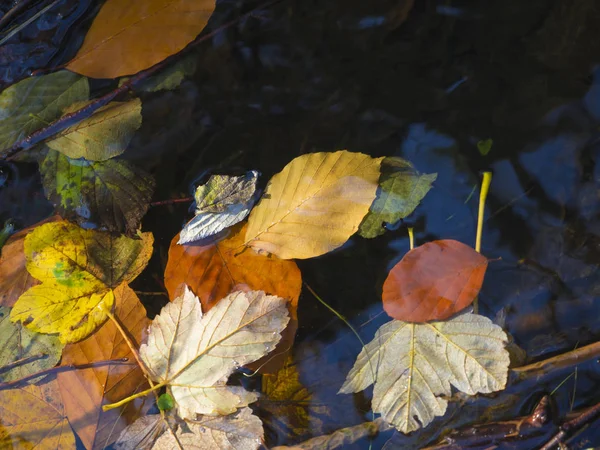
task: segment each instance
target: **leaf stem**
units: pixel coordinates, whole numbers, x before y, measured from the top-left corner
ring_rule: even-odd
[[[413,250],[414,248],[414,230],[412,227],[408,227],[408,231],[409,239],[410,250]]]
[[[480,194],[480,198],[478,216],[477,230],[476,239],[475,250],[480,253],[483,228],[485,204],[489,189],[492,179],[492,173],[488,171],[483,173],[483,179]]]
[[[105,405],[102,406],[102,410],[105,411],[111,410],[119,407],[133,400],[147,395],[167,385],[166,381],[161,383],[154,385],[150,388],[132,395],[126,398],[114,403]]]
[[[160,201],[152,202],[150,203],[150,207],[169,205],[180,203],[189,203],[195,200],[194,199],[193,197],[184,197],[186,198],[169,199]]]

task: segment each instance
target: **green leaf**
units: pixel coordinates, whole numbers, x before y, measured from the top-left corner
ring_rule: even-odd
[[[477,146],[478,150],[482,156],[486,156],[491,150],[493,145],[493,139],[489,138],[485,140],[481,140],[477,142]]]
[[[67,71],[60,71],[47,75],[27,78],[5,89],[0,95],[0,149],[4,150],[10,147],[15,143],[25,138],[35,131],[46,126],[63,115],[63,110],[76,102],[88,100],[89,94],[89,88],[87,78]]]
[[[46,197],[55,204],[57,210],[62,217],[75,220],[82,225],[94,224],[111,231],[133,233],[138,229],[141,219],[146,212],[153,194],[154,180],[150,175],[122,160],[111,159],[106,161],[93,162],[84,160],[73,160],[58,152],[50,150],[40,165],[40,169]]]
[[[55,366],[59,361],[64,346],[57,336],[31,332],[19,324],[12,323],[9,319],[10,308],[0,306],[0,381],[5,382],[13,381]],[[21,361],[20,363],[12,365],[15,361]]]
[[[419,174],[409,162],[401,158],[393,157],[388,157],[383,160],[380,179],[375,201],[372,204],[368,213],[359,227],[359,233],[362,237],[371,238],[384,234],[385,230],[382,225],[386,223],[392,224],[410,215],[419,204],[431,188],[432,183],[436,180],[438,174]]]
[[[418,324],[394,320],[381,326],[373,340],[363,348],[339,393],[359,392],[374,383],[372,407],[386,422],[393,424],[400,432],[407,433],[426,426],[437,416],[443,415],[447,407],[446,397],[451,394],[451,385],[467,394],[488,393],[504,389],[507,380],[509,355],[505,347],[507,337],[500,327],[492,323],[488,318],[467,312],[445,321],[436,321]]]
[[[141,111],[142,107],[140,99],[135,99],[128,102],[112,102],[96,111],[92,116],[64,130],[46,144],[52,149],[58,151],[73,159],[84,158],[91,161],[102,161],[119,155],[124,152],[131,140],[135,131],[141,126],[142,120]],[[77,103],[66,109],[65,114],[83,108],[85,102]]]
[[[157,404],[158,408],[162,411],[168,411],[174,408],[175,405],[173,397],[169,394],[167,393],[163,393],[158,399]]]
[[[135,91],[154,92],[162,90],[172,90],[178,87],[186,77],[196,72],[197,62],[195,55],[189,55],[171,65],[167,68],[152,76],[140,82],[134,86]],[[119,80],[119,86],[129,80],[129,77],[125,77]]]

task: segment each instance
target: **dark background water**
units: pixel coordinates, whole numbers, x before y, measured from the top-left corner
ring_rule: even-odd
[[[600,6],[596,0],[493,0],[481,1],[415,0],[341,1],[284,0],[221,31],[193,51],[199,65],[195,74],[174,91],[139,94],[143,102],[143,124],[124,156],[152,172],[157,180],[156,201],[190,194],[192,183],[207,170],[258,169],[264,183],[294,157],[307,152],[346,149],[378,156],[395,155],[409,159],[421,173],[439,173],[433,189],[407,223],[415,227],[417,244],[446,237],[474,245],[478,195],[472,195],[480,181],[480,171],[491,169],[494,174],[487,210],[482,251],[491,261],[480,297],[480,312],[502,324],[533,362],[600,339],[600,216],[600,166],[596,165],[600,144]],[[316,417],[304,436],[291,436],[284,430],[266,429],[270,444],[286,444],[369,420],[369,391],[351,396],[335,396],[361,347],[357,338],[305,290],[298,306],[300,325],[295,353],[302,380],[313,394],[313,401],[329,410]],[[320,258],[298,262],[304,279],[319,295],[358,327],[365,342],[387,318],[381,312],[380,287],[389,270],[409,249],[405,226],[371,241],[353,237],[342,249]],[[62,64],[74,55],[99,7],[100,2],[65,0],[0,48],[0,83],[4,88],[35,70]],[[407,437],[396,434],[386,448],[419,448],[433,441],[439,433],[462,424],[527,415],[543,393],[550,393],[573,372],[572,368],[509,386],[506,392],[469,402],[460,409],[452,402],[447,414],[422,431]],[[12,218],[21,226],[32,224],[52,212],[40,189],[35,165],[19,164],[7,183],[0,187],[0,219]],[[133,286],[144,291],[159,291],[169,243],[190,215],[185,205],[150,209],[142,228],[156,234],[156,252],[148,269]],[[585,363],[553,394],[557,417],[600,401],[600,368],[595,360]],[[255,2],[220,1],[209,25],[209,31],[260,4]],[[579,436],[574,448],[600,443],[597,425]],[[478,140],[493,138],[492,152],[484,156],[476,149]],[[155,297],[142,298],[152,316],[164,304]],[[109,81],[94,83],[98,95],[115,86]],[[392,435],[391,431],[378,437],[372,447],[380,449]],[[12,5],[0,5],[2,13]],[[367,441],[355,448],[368,448]],[[533,448],[531,443],[516,448]]]

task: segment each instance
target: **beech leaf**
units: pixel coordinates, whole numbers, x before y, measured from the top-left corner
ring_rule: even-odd
[[[150,0],[142,2],[125,2],[121,0],[106,0],[93,22],[78,53],[65,67],[70,70],[94,78],[115,78],[136,73],[152,66],[183,49],[204,29],[215,7],[215,0]]]
[[[40,165],[40,169],[46,197],[55,204],[57,212],[65,218],[75,220],[83,226],[96,225],[111,231],[133,233],[138,229],[141,219],[147,211],[153,192],[155,183],[151,176],[126,161],[113,159],[95,162],[71,159],[59,152],[50,149]]]
[[[258,171],[250,171],[242,176],[212,175],[207,182],[197,188],[195,194],[196,206],[195,217],[185,225],[180,234],[179,244],[189,243],[200,240],[215,234],[245,219],[255,202],[256,183],[259,175]]]
[[[84,158],[89,161],[103,161],[119,155],[124,152],[131,140],[135,131],[141,126],[142,120],[141,111],[142,107],[140,98],[125,102],[112,102],[99,109],[90,117],[66,129],[47,142],[48,146],[52,149],[60,152],[72,159]],[[75,103],[65,110],[65,114],[74,111],[84,106],[86,103]]]
[[[260,252],[271,253],[283,259],[303,259],[322,255],[343,245],[357,230],[375,197],[382,158],[373,158],[365,154],[339,151],[332,153],[318,153],[306,154],[294,159],[279,173],[273,176],[257,206],[253,209],[249,217],[245,244]]]
[[[426,426],[437,416],[443,415],[447,407],[446,397],[451,394],[451,385],[467,394],[488,393],[504,389],[507,380],[509,355],[504,347],[507,342],[507,337],[500,327],[492,323],[488,318],[466,312],[449,320],[420,324],[410,323],[394,320],[381,326],[372,341],[363,348],[339,393],[359,392],[374,383],[372,407],[375,412],[381,414],[383,419],[405,434]]]
[[[454,240],[438,240],[427,243],[408,252],[399,263],[393,267],[384,283],[382,296],[384,309],[388,315],[395,319],[413,322],[425,322],[431,320],[443,320],[464,309],[474,301],[482,285],[488,262],[486,258],[469,246]]]
[[[178,447],[177,439],[185,449],[219,450],[225,449],[256,450],[261,446],[263,439],[263,430],[261,420],[252,414],[252,410],[245,406],[235,413],[217,417],[203,416],[198,421],[186,422],[189,432],[185,431],[181,427],[176,431],[177,441],[171,433],[164,433],[156,442],[152,449],[157,450],[170,450]]]
[[[88,100],[89,94],[89,88],[87,79],[67,71],[59,71],[54,73],[37,77],[29,77],[3,90],[0,96],[0,151],[8,148],[18,141],[22,140],[35,131],[46,126],[62,116],[64,109],[76,102]]]
[[[226,415],[256,400],[256,395],[238,387],[227,386],[226,382],[229,375],[240,366],[260,358],[274,347],[280,339],[280,333],[288,323],[286,301],[281,298],[267,295],[261,291],[235,292],[222,299],[203,316],[198,298],[187,287],[183,295],[164,307],[161,312],[154,320],[150,328],[147,342],[140,347],[140,356],[148,368],[153,380],[167,386],[176,403],[179,416],[185,419],[195,419],[197,414]]]
[[[419,174],[409,162],[401,158],[388,157],[383,160],[381,167],[381,175],[376,199],[371,206],[369,212],[360,225],[359,234],[366,238],[373,238],[384,233],[385,229],[382,225],[386,223],[393,224],[406,217],[412,213],[431,188],[432,183],[437,179],[437,174]]]
[[[44,333],[58,333],[62,343],[76,342],[86,337],[107,319],[105,309],[111,309],[114,303],[114,289],[123,282],[130,282],[140,274],[151,256],[153,239],[150,233],[141,234],[141,239],[132,239],[124,236],[115,237],[107,233],[82,229],[66,220],[44,224],[35,229],[25,237],[25,252],[27,260],[27,269],[32,276],[42,282],[26,291],[18,300],[11,311],[11,320],[21,322],[31,330]]]

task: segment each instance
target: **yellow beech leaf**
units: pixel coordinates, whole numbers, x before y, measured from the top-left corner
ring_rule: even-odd
[[[152,253],[153,239],[151,233],[143,233],[138,240],[123,236],[115,237],[108,233],[83,229],[67,221],[60,221],[45,224],[33,230],[25,239],[26,267],[30,274],[42,283],[27,290],[16,302],[11,312],[11,320],[21,322],[31,330],[44,333],[57,333],[62,343],[77,342],[90,334],[107,319],[105,309],[112,309],[114,302],[114,289],[122,282],[130,282],[144,269]]]
[[[181,50],[194,39],[204,28],[215,7],[215,0],[151,0],[137,1],[107,0],[93,22],[78,53],[65,67],[70,70],[94,78],[113,78],[133,74],[150,67]]]
[[[259,203],[252,211],[248,220],[248,227],[245,238],[245,244],[260,252],[272,253],[283,259],[303,259],[322,255],[343,245],[358,228],[376,196],[382,158],[373,158],[364,154],[344,151],[329,153],[315,153],[303,155],[293,160],[280,172],[271,179]]]

